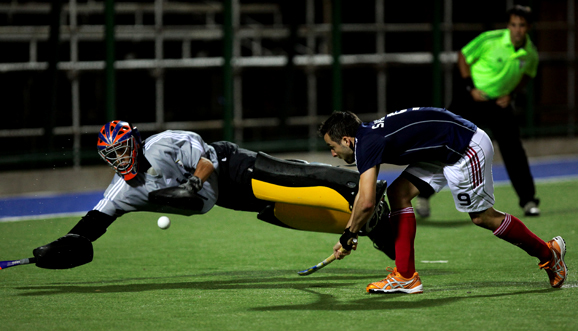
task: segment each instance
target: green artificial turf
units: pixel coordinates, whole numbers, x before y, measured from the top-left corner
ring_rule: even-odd
[[[542,216],[535,218],[524,218],[510,186],[496,187],[496,208],[520,217],[532,231],[545,240],[562,234],[569,249],[565,259],[571,271],[563,289],[550,289],[546,273],[537,267],[537,260],[516,247],[494,237],[491,232],[474,226],[466,215],[456,211],[449,191],[444,191],[432,198],[432,216],[427,220],[419,220],[416,242],[416,265],[424,286],[424,293],[415,295],[395,294],[385,295],[365,294],[365,286],[386,276],[385,267],[395,264],[372,246],[366,237],[361,238],[359,249],[350,256],[308,276],[298,276],[296,272],[312,266],[330,255],[338,235],[297,231],[277,227],[257,220],[254,214],[216,208],[202,216],[186,217],[171,215],[172,225],[168,230],[161,230],[155,225],[160,213],[132,213],[119,218],[104,236],[94,243],[95,257],[92,263],[71,270],[46,270],[30,265],[0,270],[0,324],[2,330],[379,330],[393,329],[414,330],[503,330],[574,329],[578,327],[577,280],[575,272],[578,265],[576,223],[578,212],[578,181],[538,184]],[[47,243],[66,233],[79,218],[56,218],[52,219],[0,223],[0,261],[30,257],[33,248]]]

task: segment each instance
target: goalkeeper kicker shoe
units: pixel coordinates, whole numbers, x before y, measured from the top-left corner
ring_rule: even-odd
[[[567,275],[567,269],[566,265],[564,261],[565,252],[566,252],[565,242],[562,237],[558,236],[546,243],[552,252],[552,256],[551,260],[543,264],[539,264],[540,269],[544,269],[547,273],[549,277],[551,286],[555,288],[561,287],[566,279]]]
[[[400,273],[397,272],[397,268],[392,269],[389,267],[385,270],[391,272],[386,278],[380,281],[369,284],[365,290],[369,293],[394,293],[399,292],[412,294],[416,294],[423,293],[423,287],[419,276],[417,272],[410,278],[406,278],[402,277]]]

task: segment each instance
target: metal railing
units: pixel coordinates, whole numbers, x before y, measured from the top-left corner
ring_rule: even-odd
[[[223,27],[216,22],[224,7],[219,3],[194,4],[155,0],[154,3],[141,4],[117,2],[115,6],[116,15],[134,15],[134,25],[116,25],[115,30],[116,42],[145,41],[155,42],[154,58],[117,60],[114,64],[115,70],[158,70],[162,74],[156,75],[156,122],[138,124],[142,130],[179,129],[187,130],[222,129],[225,123],[220,118],[204,121],[168,122],[164,120],[163,88],[164,78],[162,71],[166,69],[222,67],[225,61],[223,57],[192,57],[190,42],[203,40],[216,41],[223,39]],[[243,117],[242,69],[258,67],[281,67],[287,65],[288,57],[284,55],[268,55],[262,40],[280,40],[290,37],[290,28],[282,24],[283,14],[278,4],[243,4],[233,0],[232,25],[234,30],[232,67],[233,65],[234,107],[233,125],[235,142],[244,143],[243,130],[247,128],[280,125],[280,118],[247,118]],[[341,24],[341,34],[362,32],[375,34],[375,54],[343,54],[338,57],[342,66],[357,65],[373,66],[376,70],[377,108],[362,116],[368,118],[384,116],[388,112],[386,100],[387,67],[392,64],[420,65],[433,63],[435,54],[431,52],[389,53],[385,51],[385,34],[393,32],[433,32],[433,23],[409,23],[391,24],[384,21],[384,0],[375,0],[375,21],[370,23]],[[322,119],[317,110],[316,88],[317,84],[316,68],[332,66],[333,58],[329,51],[332,24],[315,22],[315,0],[306,0],[306,23],[298,26],[296,35],[305,42],[297,45],[300,53],[293,57],[293,64],[305,70],[307,86],[307,116],[289,116],[284,124],[291,126],[309,126],[309,149],[317,146],[316,126]],[[104,41],[104,25],[78,25],[78,17],[82,15],[103,15],[104,3],[93,1],[78,3],[74,0],[69,0],[62,11],[61,41],[70,44],[69,60],[58,63],[57,70],[71,72],[105,70],[105,61],[83,61],[78,58],[78,45],[82,41]],[[574,134],[575,110],[575,33],[574,0],[567,0],[567,22],[536,23],[536,30],[557,30],[567,32],[567,52],[540,52],[540,61],[564,62],[568,64],[568,134]],[[38,43],[49,39],[49,26],[0,26],[0,42],[20,42],[28,44],[29,57],[21,62],[0,63],[0,74],[10,72],[41,71],[48,69],[48,62],[38,62]],[[481,31],[488,26],[477,23],[465,24],[452,22],[452,0],[443,0],[443,17],[439,26],[443,39],[439,60],[442,65],[444,90],[443,101],[445,105],[451,100],[452,72],[457,55],[452,43],[452,33],[459,31]],[[80,101],[78,75],[73,74],[68,76],[71,81],[72,126],[53,127],[53,135],[73,135],[74,166],[81,166],[81,134],[94,134],[100,126],[80,124]],[[50,13],[50,3],[21,3],[13,1],[9,4],[0,4],[0,14],[10,15],[14,14],[43,15]],[[204,25],[171,25],[162,19],[164,14],[187,15],[204,15]],[[44,127],[0,130],[0,137],[42,136],[46,134]],[[183,55],[178,59],[163,58],[163,41],[181,41]],[[265,26],[251,19],[249,24],[241,24],[241,15],[256,13],[270,16],[273,23]],[[145,15],[154,15],[154,24],[145,24]],[[250,50],[251,56],[241,56],[242,46]],[[511,5],[511,1],[506,1],[504,7]]]

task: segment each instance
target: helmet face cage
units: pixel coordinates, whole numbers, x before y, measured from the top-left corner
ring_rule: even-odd
[[[112,166],[115,170],[123,175],[130,171],[130,169],[134,163],[134,160],[136,156],[133,152],[134,138],[131,137],[130,139],[117,143],[101,151],[100,152],[102,158]]]
[[[140,135],[136,127],[132,127],[129,123],[120,121],[113,121],[104,125],[99,132],[97,146],[99,154],[114,170],[126,180],[129,180],[136,176],[138,169],[138,156],[141,143]]]

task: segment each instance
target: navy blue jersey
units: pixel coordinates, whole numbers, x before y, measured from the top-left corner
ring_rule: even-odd
[[[380,119],[371,122],[361,123],[355,138],[355,152],[357,167],[360,174],[377,165],[384,163],[399,165],[405,165],[417,162],[442,162],[448,164],[453,164],[459,160],[469,145],[471,139],[477,128],[474,124],[442,108],[422,107],[396,111]]]

